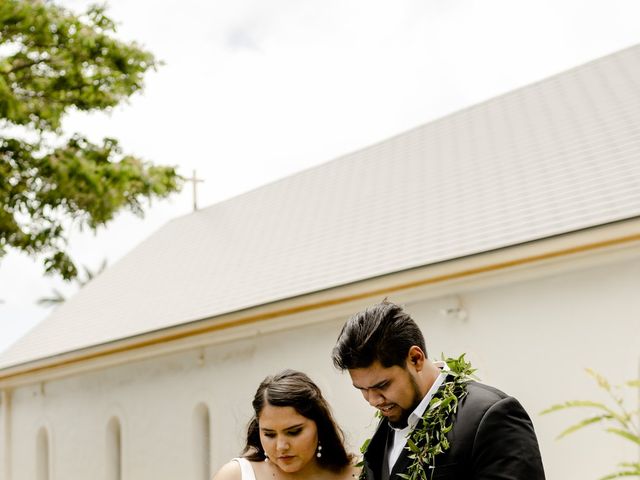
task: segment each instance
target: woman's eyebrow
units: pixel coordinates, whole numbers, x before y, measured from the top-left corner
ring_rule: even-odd
[[[301,423],[299,424],[297,424],[289,427],[285,429],[286,431],[299,428],[303,426],[303,424]]]
[[[286,431],[302,427],[305,424],[301,423],[299,424],[298,424],[284,428],[283,431]],[[261,430],[265,432],[275,432],[275,430],[261,427]]]

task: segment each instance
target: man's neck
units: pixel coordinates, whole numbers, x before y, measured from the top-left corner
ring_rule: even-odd
[[[425,395],[426,396],[436,380],[442,372],[441,368],[437,366],[430,360],[426,358],[423,370],[420,373],[420,382],[419,384],[420,392],[423,399]]]
[[[411,415],[424,400],[438,379],[442,372],[442,368],[436,364],[426,359],[423,369],[418,374],[417,378],[413,378],[417,387],[417,393],[420,397],[416,397],[414,405],[406,411],[406,416],[397,422],[388,422],[394,429],[405,429],[408,425],[408,420]],[[419,416],[423,416],[421,412]]]

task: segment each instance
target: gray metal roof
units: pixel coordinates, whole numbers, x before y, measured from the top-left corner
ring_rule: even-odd
[[[424,125],[381,142],[168,223],[86,287],[0,356],[0,368],[237,310],[390,273],[590,227],[640,215],[640,46],[635,46]]]

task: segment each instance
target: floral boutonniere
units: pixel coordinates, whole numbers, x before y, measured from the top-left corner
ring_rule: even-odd
[[[431,477],[428,472],[433,473],[435,457],[449,449],[450,445],[446,435],[452,428],[453,417],[457,410],[459,403],[467,394],[467,384],[474,379],[474,370],[462,353],[461,357],[444,359],[448,369],[447,378],[432,398],[420,422],[407,438],[407,443],[405,447],[409,452],[409,457],[412,461],[406,473],[397,474],[406,480],[427,480]],[[364,455],[371,439],[366,439],[360,450]],[[364,469],[359,479],[364,480]]]

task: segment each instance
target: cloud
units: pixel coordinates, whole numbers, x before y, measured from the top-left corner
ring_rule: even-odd
[[[225,46],[232,50],[246,50],[256,52],[261,52],[261,48],[250,32],[246,29],[238,27],[231,30],[227,33],[225,40]]]

